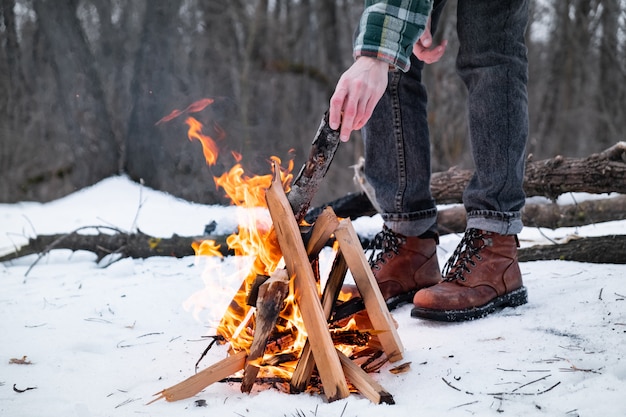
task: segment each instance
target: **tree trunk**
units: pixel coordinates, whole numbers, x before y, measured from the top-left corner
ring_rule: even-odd
[[[626,194],[626,142],[619,142],[602,153],[579,159],[558,156],[554,158],[527,164],[524,189],[528,197],[537,196],[543,196],[555,200],[559,195],[570,192],[584,192],[598,194],[615,192]],[[462,194],[473,174],[471,170],[463,170],[453,167],[447,171],[434,173],[431,182],[431,189],[434,199],[440,204],[453,204],[462,202]],[[340,217],[349,217],[353,218],[377,213],[371,203],[364,194],[351,194],[323,206],[312,210],[305,217],[308,222],[314,222],[315,218],[325,206],[330,205]]]
[[[541,161],[527,163],[524,186],[524,190],[527,196],[544,196],[555,200],[559,195],[570,192],[583,192],[599,194],[611,192],[626,193],[626,142],[620,142],[601,153],[584,158],[565,158],[561,156]],[[431,184],[433,196],[439,204],[457,203],[462,201],[462,193],[471,178],[473,171],[453,168],[447,171],[433,174]]]
[[[104,178],[118,173],[118,165],[119,147],[113,131],[103,89],[95,65],[95,59],[90,50],[76,13],[77,0],[70,0],[61,5],[57,1],[45,0],[35,0],[33,4],[44,40],[53,58],[52,63],[65,125],[70,136],[74,162],[69,173],[72,184],[76,189],[91,185]]]
[[[174,176],[176,148],[182,149],[185,145],[183,132],[155,126],[156,122],[176,108],[185,106],[189,103],[176,103],[176,88],[174,74],[176,74],[175,58],[177,19],[181,0],[151,1],[145,12],[140,44],[135,57],[135,66],[131,90],[131,109],[126,140],[126,152],[125,171],[136,181],[143,180],[149,187],[169,191],[176,187],[168,179]],[[168,139],[176,143],[169,144]]]
[[[626,235],[609,235],[611,236],[589,237],[571,240],[562,244],[535,246],[518,250],[518,258],[520,262],[544,260],[559,260],[598,263],[605,263],[626,264]]]

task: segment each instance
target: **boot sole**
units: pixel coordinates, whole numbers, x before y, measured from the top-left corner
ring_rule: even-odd
[[[416,318],[421,318],[439,321],[452,322],[465,321],[478,319],[492,313],[501,308],[508,307],[516,307],[527,303],[528,301],[526,288],[522,286],[521,288],[494,299],[482,306],[456,310],[438,310],[415,307],[411,312],[411,317]]]
[[[385,302],[389,311],[393,310],[399,306],[406,303],[411,303],[417,291],[418,290],[414,290],[409,292],[397,295],[389,298]]]

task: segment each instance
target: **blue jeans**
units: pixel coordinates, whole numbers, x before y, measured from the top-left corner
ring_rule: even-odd
[[[463,0],[458,2],[457,29],[460,45],[457,60],[457,72],[468,88],[468,127],[475,172],[463,195],[463,202],[467,212],[467,227],[503,234],[516,234],[522,230],[521,211],[525,201],[523,189],[525,149],[528,132],[527,69],[528,65],[524,36],[528,18],[528,0]],[[437,209],[430,191],[431,168],[430,159],[430,142],[427,121],[427,93],[422,81],[422,71],[424,64],[412,55],[410,70],[405,73],[398,71],[390,72],[388,88],[367,125],[363,129],[365,148],[365,175],[373,187],[386,225],[396,232],[412,236],[436,230]],[[435,0],[432,17],[432,32],[436,31],[437,21],[446,1]]]

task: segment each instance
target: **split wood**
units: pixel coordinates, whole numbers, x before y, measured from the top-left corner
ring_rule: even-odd
[[[288,275],[293,281],[294,295],[306,329],[311,353],[307,355],[303,367],[302,378],[308,381],[313,362],[317,367],[324,393],[328,402],[347,397],[349,393],[346,377],[364,396],[377,403],[383,402],[392,403],[394,398],[363,371],[348,358],[344,358],[335,349],[329,330],[327,321],[347,270],[350,269],[364,302],[366,310],[381,348],[391,362],[402,358],[404,350],[393,321],[371,271],[355,231],[349,219],[338,222],[330,207],[322,219],[314,227],[306,249],[302,239],[298,225],[278,177],[276,175],[265,195],[276,235],[285,263]],[[258,346],[253,347],[255,359],[242,352],[232,355],[182,382],[157,394],[161,398],[172,401],[188,398],[198,393],[209,385],[245,368],[256,378],[254,367],[258,367],[258,360],[263,356],[259,352],[259,346],[265,347],[267,340],[264,329]],[[335,263],[335,267],[328,281],[330,285],[325,290],[325,295],[321,303],[309,255],[318,253],[333,232],[339,245],[339,251]],[[275,325],[276,318],[270,313],[261,326]],[[261,296],[257,299],[257,305],[264,302]],[[251,375],[248,384],[255,379]],[[275,303],[278,298],[271,297]]]

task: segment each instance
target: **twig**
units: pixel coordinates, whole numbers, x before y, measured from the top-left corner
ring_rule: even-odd
[[[13,384],[13,391],[17,392],[18,393],[23,393],[29,390],[33,390],[38,388],[36,387],[28,387],[24,389],[20,389],[16,388],[16,384]]]
[[[512,392],[515,392],[520,389],[537,382],[548,378],[552,375],[546,375],[546,376],[539,378],[535,380],[522,385],[514,389]]]
[[[449,411],[454,409],[459,408],[470,405],[478,403],[479,402],[478,400],[476,401],[470,402],[458,405],[448,409]]]
[[[225,343],[226,339],[221,335],[216,335],[214,336],[208,336],[208,337],[213,339],[207,347],[202,353],[200,357],[197,361],[195,365],[195,369],[197,373],[199,365],[202,359],[207,355],[208,351],[212,348],[215,343],[220,343],[218,344]]]
[[[479,394],[493,396],[495,397],[509,395],[530,396],[534,396],[543,394],[549,392],[562,382],[559,381],[553,385],[545,390],[533,393],[516,392],[520,387],[510,392],[504,392],[482,393],[477,393]],[[455,386],[444,378],[442,376],[442,380],[451,388],[460,392],[463,392],[469,395],[475,395],[477,394],[470,391],[464,391],[459,388]],[[522,386],[522,387],[536,382],[545,378],[540,378],[539,380],[533,381],[529,383]]]
[[[442,376],[442,379],[446,385],[447,385],[451,388],[457,391],[462,392],[463,392],[462,390],[455,386],[444,378]],[[464,392],[469,395],[474,395],[474,393],[467,391]]]
[[[116,409],[120,407],[128,404],[141,399],[141,398],[130,399],[130,398],[115,406]]]
[[[561,383],[559,380],[558,382],[553,385],[545,390],[534,393],[511,392],[486,393],[488,394],[485,395],[498,396],[511,395],[530,396],[534,396],[543,394],[549,392]]]
[[[139,191],[139,202],[135,216],[131,225],[131,229],[129,230],[136,230],[137,222],[139,215],[141,209],[144,203],[143,196],[144,181],[142,177],[139,182],[140,186]]]
[[[344,417],[343,416],[346,410],[348,404],[347,401],[344,405],[343,409],[340,415],[340,417]]]
[[[598,371],[593,369],[585,369],[576,367],[575,365],[571,365],[570,368],[560,368],[560,371],[565,372],[585,372],[589,373],[602,374]]]
[[[553,244],[557,245],[558,243],[554,240],[550,238],[542,231],[540,227],[537,228],[537,229],[541,235]]]

